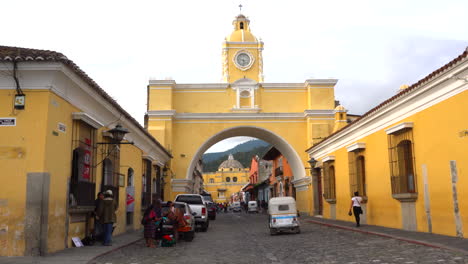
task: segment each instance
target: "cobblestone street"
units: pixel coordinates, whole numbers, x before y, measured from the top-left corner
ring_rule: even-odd
[[[176,247],[151,249],[146,248],[143,241],[115,251],[92,262],[98,264],[109,264],[184,263],[380,263],[468,263],[468,256],[459,253],[366,234],[326,227],[302,221],[301,226],[301,234],[282,234],[270,237],[267,226],[267,215],[258,214],[248,215],[244,213],[220,213],[216,221],[211,221],[208,233],[198,232],[193,242],[187,242],[181,241]]]

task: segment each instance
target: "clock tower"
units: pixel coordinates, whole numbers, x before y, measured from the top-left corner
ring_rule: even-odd
[[[227,37],[223,43],[222,61],[223,69],[223,82],[232,83],[240,79],[249,79],[257,82],[263,82],[263,57],[262,59],[263,42],[255,37],[250,30],[250,20],[240,13],[233,21],[234,31]]]

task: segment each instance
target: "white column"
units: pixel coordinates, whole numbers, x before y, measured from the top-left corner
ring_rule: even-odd
[[[236,99],[237,105],[236,103],[236,108],[240,108],[240,89],[237,89],[236,93],[237,97]]]

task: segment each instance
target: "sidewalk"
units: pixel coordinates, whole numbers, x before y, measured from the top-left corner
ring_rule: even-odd
[[[46,256],[28,257],[0,257],[0,263],[3,264],[59,264],[67,263],[74,264],[85,264],[93,259],[134,243],[142,239],[143,235],[141,230],[137,230],[121,234],[113,237],[113,246],[102,246],[99,241],[94,245],[77,248],[75,247],[66,249]]]
[[[303,222],[305,222],[327,226],[332,228],[336,228],[373,235],[404,241],[412,243],[437,248],[445,249],[460,252],[468,255],[468,239],[454,237],[422,232],[406,231],[401,229],[397,229],[371,225],[361,225],[361,227],[355,227],[355,222],[327,219],[319,217],[307,216],[303,217],[301,216]]]

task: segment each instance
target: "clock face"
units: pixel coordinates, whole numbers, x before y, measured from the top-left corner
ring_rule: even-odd
[[[237,64],[240,66],[245,67],[249,65],[251,60],[250,56],[248,54],[244,53],[240,53],[236,58]]]

